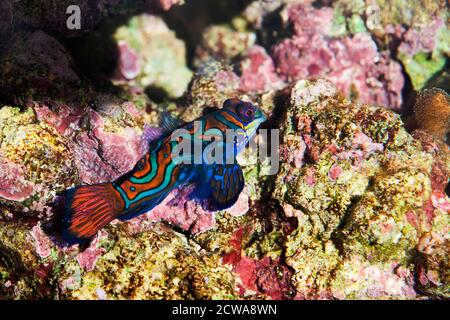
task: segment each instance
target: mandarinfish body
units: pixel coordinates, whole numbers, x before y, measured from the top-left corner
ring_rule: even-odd
[[[74,187],[66,191],[66,201],[63,236],[68,243],[79,243],[87,241],[106,225],[115,219],[127,220],[148,212],[160,203],[173,189],[186,184],[196,183],[192,198],[207,199],[211,209],[220,210],[231,207],[237,200],[244,186],[244,179],[242,169],[236,161],[237,154],[242,151],[261,123],[266,119],[262,112],[253,104],[236,99],[229,99],[224,102],[223,108],[182,126],[151,142],[147,153],[140,159],[132,170],[112,182]]]

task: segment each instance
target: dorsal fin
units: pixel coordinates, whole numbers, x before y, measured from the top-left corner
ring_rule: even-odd
[[[243,101],[237,98],[230,98],[226,100],[225,100],[223,104],[223,106],[224,108],[231,107],[238,105],[239,103],[243,103],[241,102]]]
[[[178,119],[174,117],[167,111],[163,111],[160,117],[159,126],[157,127],[151,127],[145,123],[144,128],[144,139],[148,144],[164,137],[165,135],[182,126],[183,122]]]
[[[182,126],[183,122],[179,119],[174,117],[167,111],[163,111],[161,115],[160,122],[160,126],[164,132],[165,133],[167,133],[172,131]]]

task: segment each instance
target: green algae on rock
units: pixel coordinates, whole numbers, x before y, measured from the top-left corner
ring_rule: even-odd
[[[280,149],[300,148],[292,143],[297,139],[307,146],[301,148],[296,162],[285,158],[291,153],[282,153],[281,169],[276,181],[274,195],[284,209],[286,215],[295,216],[299,220],[297,230],[290,235],[286,244],[286,261],[294,270],[293,281],[299,297],[356,298],[379,298],[386,297],[415,298],[413,275],[420,233],[409,221],[409,212],[421,210],[431,196],[433,154],[425,151],[420,143],[406,132],[399,117],[387,109],[354,104],[338,96],[332,85],[322,80],[314,81],[300,81],[292,88],[292,96],[282,128],[284,138]],[[375,272],[380,281],[372,282],[362,279]],[[349,277],[356,282],[349,283]]]
[[[234,280],[229,271],[218,263],[218,256],[201,253],[201,248],[193,242],[188,240],[182,235],[160,225],[156,225],[152,230],[132,236],[127,235],[119,228],[108,228],[108,237],[102,241],[108,243],[104,253],[99,257],[93,270],[85,271],[80,269],[79,260],[74,259],[65,266],[65,270],[61,276],[61,293],[63,298],[80,299],[224,299],[234,297]]]

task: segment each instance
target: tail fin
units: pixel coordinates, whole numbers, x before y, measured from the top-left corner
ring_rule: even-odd
[[[63,239],[70,244],[86,242],[95,235],[98,231],[117,217],[121,213],[124,208],[124,204],[118,192],[113,187],[111,183],[103,183],[103,184],[80,186],[67,190],[66,197],[65,211],[63,221]]]

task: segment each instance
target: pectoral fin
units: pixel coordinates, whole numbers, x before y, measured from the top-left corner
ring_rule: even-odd
[[[243,172],[239,164],[231,164],[221,165],[213,164],[215,165],[205,166],[200,176],[201,176],[198,187],[195,192],[197,198],[207,199],[212,210],[224,210],[234,205],[244,187],[244,179]]]

